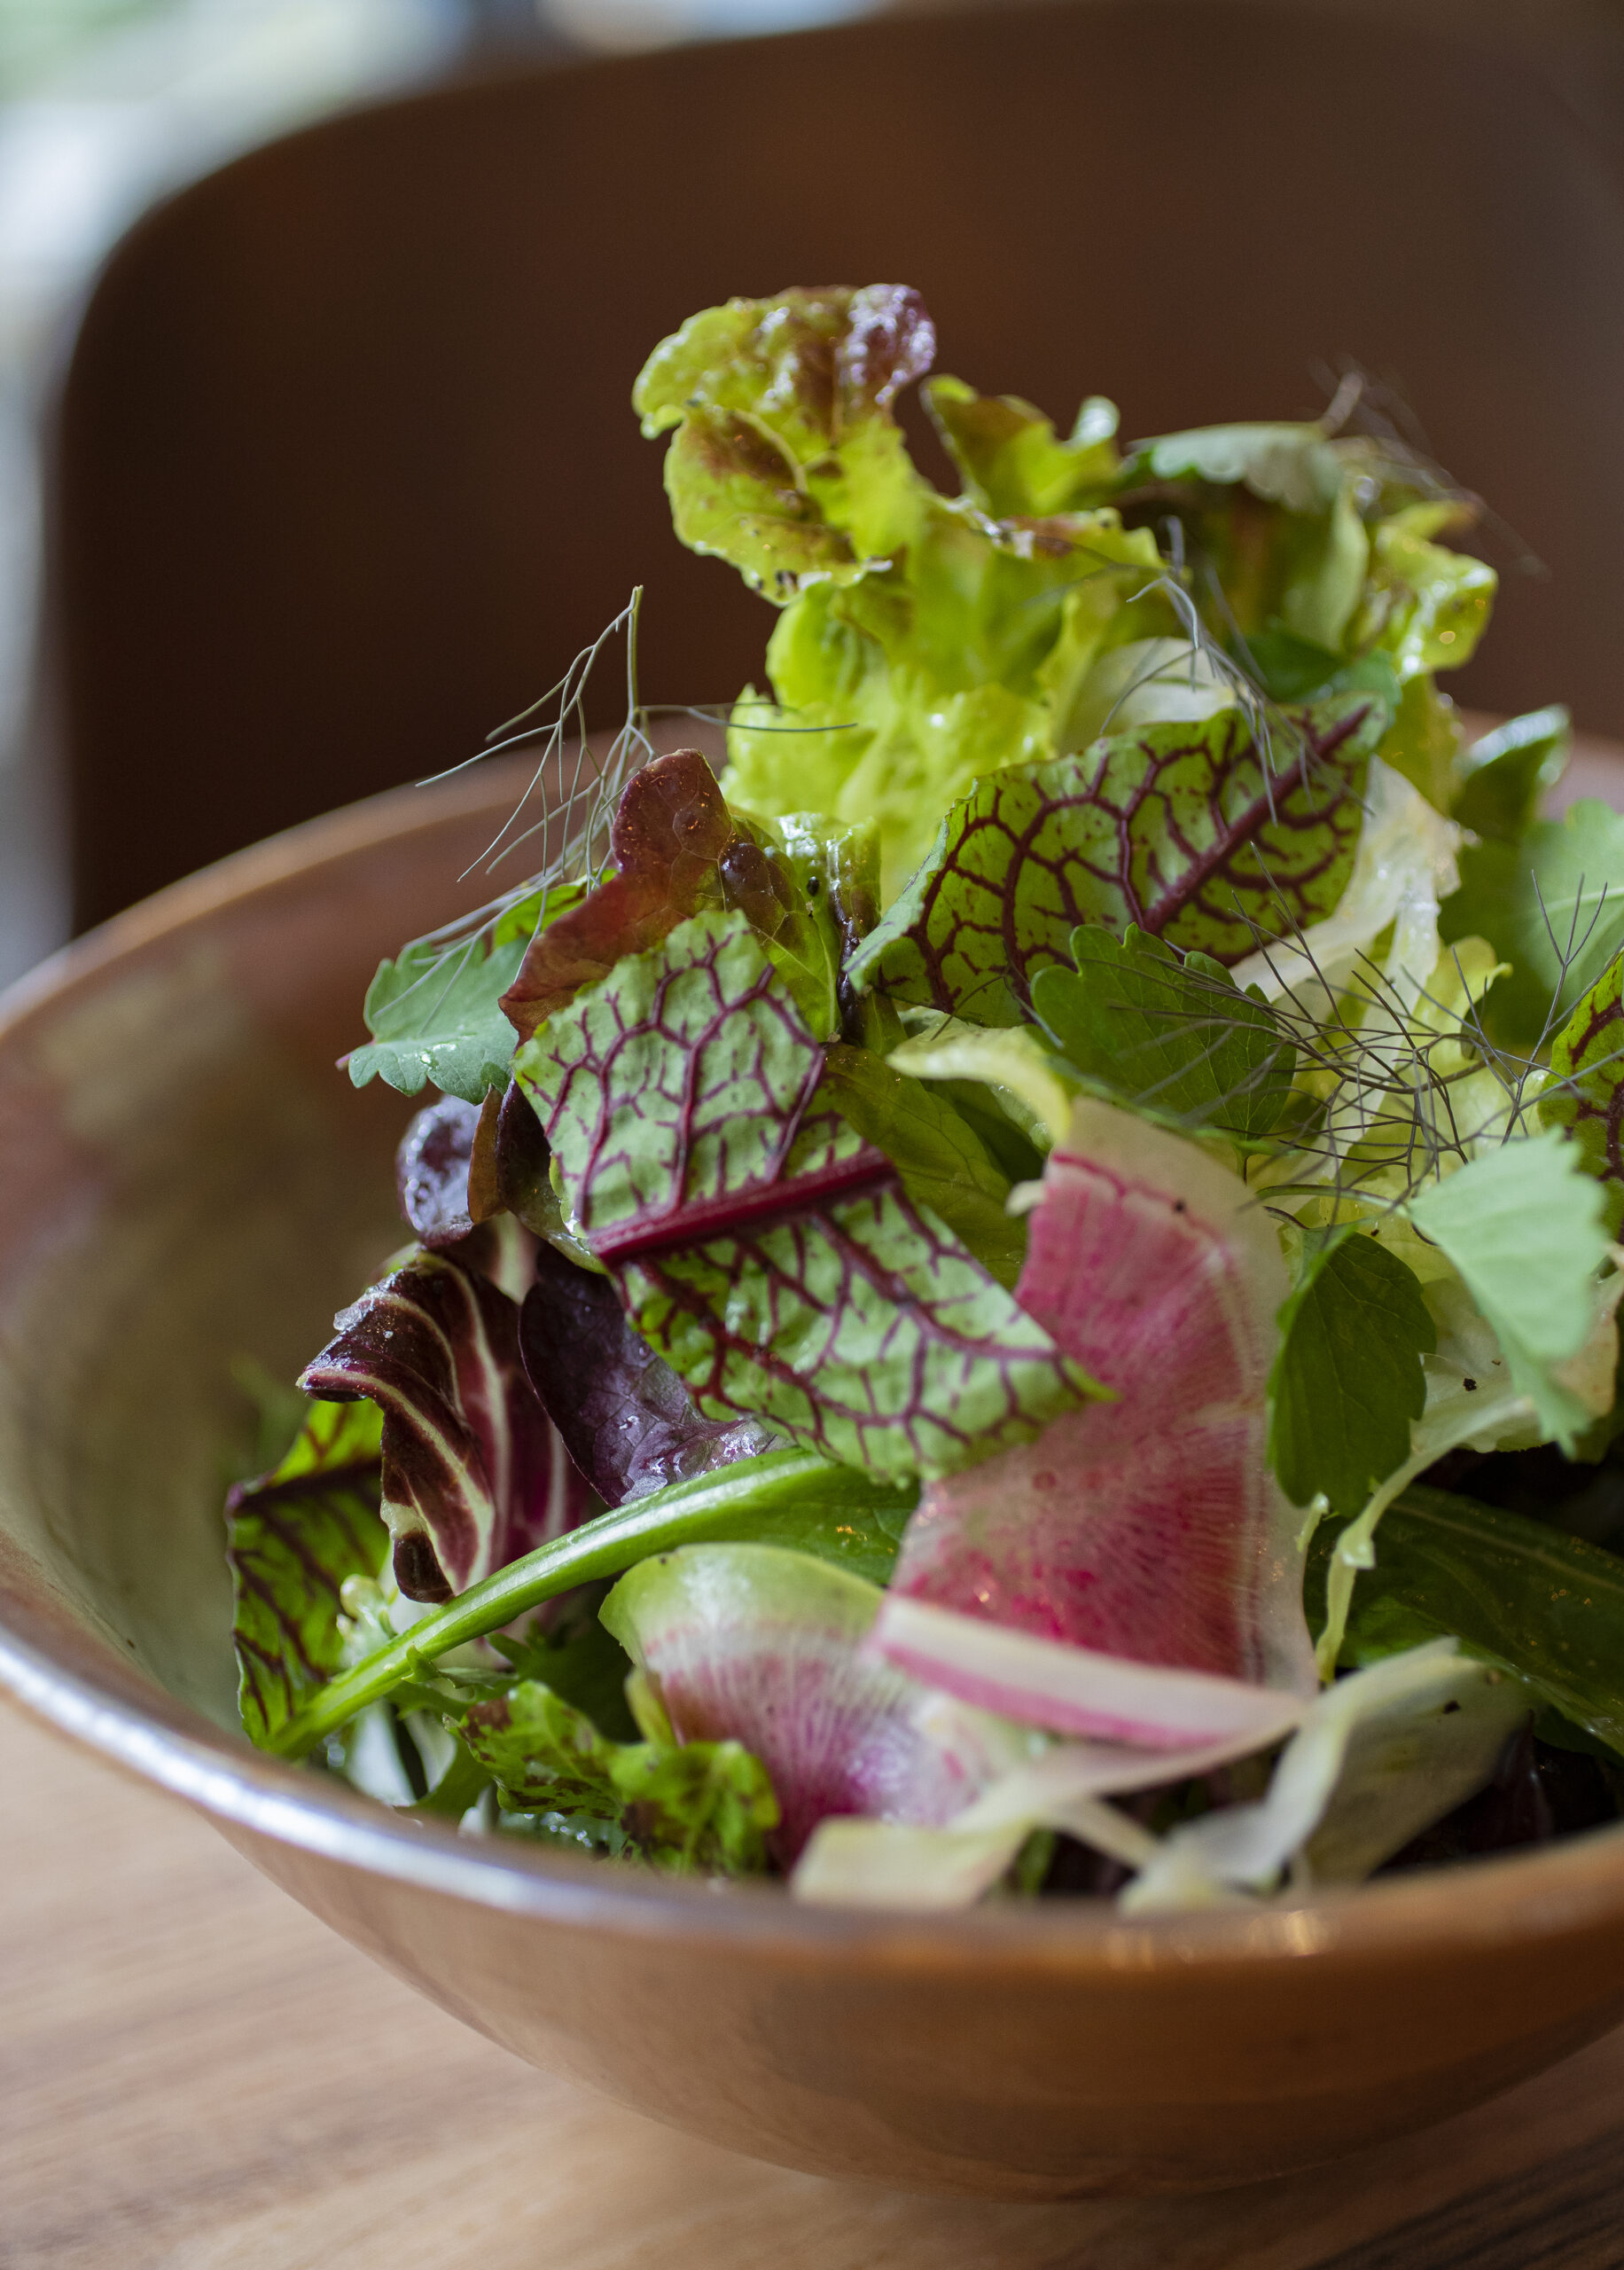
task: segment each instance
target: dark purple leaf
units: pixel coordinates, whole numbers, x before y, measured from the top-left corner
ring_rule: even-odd
[[[417,1600],[444,1601],[578,1522],[588,1509],[588,1494],[526,1378],[518,1350],[518,1304],[478,1272],[446,1255],[426,1251],[371,1288],[336,1319],[338,1336],[307,1370],[301,1383],[312,1396],[336,1401],[369,1397],[384,1412],[382,1514],[394,1538],[395,1575],[403,1593]]]
[[[520,1350],[528,1377],[580,1472],[606,1506],[615,1507],[668,1484],[781,1445],[784,1438],[756,1420],[718,1421],[701,1418],[679,1375],[652,1350],[626,1316],[612,1279],[578,1267],[545,1246],[538,1256],[536,1277],[521,1310]]]

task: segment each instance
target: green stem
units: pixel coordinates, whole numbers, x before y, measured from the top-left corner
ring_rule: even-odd
[[[741,1522],[811,1500],[841,1499],[855,1504],[895,1498],[895,1491],[808,1451],[785,1450],[740,1461],[613,1510],[539,1548],[481,1581],[318,1690],[263,1747],[275,1755],[296,1759],[406,1679],[420,1674],[425,1663],[505,1625],[528,1609],[580,1585],[621,1573],[638,1562],[680,1546],[727,1535]]]

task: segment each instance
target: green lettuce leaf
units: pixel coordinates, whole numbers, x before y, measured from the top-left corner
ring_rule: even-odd
[[[1221,964],[1193,950],[1183,959],[1167,945],[1130,924],[1121,942],[1103,927],[1079,928],[1071,939],[1075,970],[1052,965],[1038,969],[1030,984],[1033,1008],[1058,1053],[1079,1076],[1189,1126],[1210,1125],[1249,1139],[1262,1139],[1275,1127],[1291,1092],[1295,1054],[1255,987],[1243,994]]]
[[[1100,395],[1083,402],[1070,437],[1060,441],[1050,420],[1031,404],[1013,395],[984,395],[957,379],[943,376],[929,380],[922,390],[929,414],[962,479],[964,492],[980,510],[996,519],[1050,516],[1096,502],[1120,469],[1113,439],[1119,422],[1115,406]]]
[[[997,1026],[1016,1023],[1039,967],[1069,962],[1073,931],[1099,922],[1120,936],[1129,926],[1227,964],[1254,950],[1259,935],[1306,926],[1333,910],[1351,871],[1363,814],[1360,800],[1368,760],[1387,719],[1375,696],[1340,696],[1306,715],[1292,743],[1265,757],[1242,713],[1230,708],[1198,725],[1167,724],[1106,738],[1080,756],[1011,768],[985,779],[946,819],[919,873],[853,957],[847,974],[853,985]]]
[[[382,1420],[374,1405],[313,1404],[291,1449],[269,1474],[232,1488],[227,1502],[228,1555],[235,1591],[234,1638],[239,1676],[239,1705],[244,1726],[253,1742],[269,1747],[289,1724],[301,1704],[338,1671],[345,1649],[340,1590],[349,1577],[378,1578],[389,1557],[390,1539],[379,1513]]]
[[[1542,799],[1561,780],[1571,750],[1571,721],[1566,708],[1557,705],[1512,718],[1472,745],[1460,763],[1460,781],[1451,808],[1451,817],[1482,838],[1515,843],[1534,820]]]
[[[588,1717],[535,1680],[520,1680],[505,1696],[476,1703],[452,1723],[475,1761],[493,1779],[507,1810],[579,1816],[619,1827],[625,1843],[657,1866],[676,1872],[731,1876],[760,1872],[766,1865],[765,1836],[779,1820],[778,1804],[764,1766],[737,1742],[699,1742],[679,1749],[649,1742],[621,1744],[600,1734]]]
[[[685,1380],[707,1417],[753,1413],[834,1458],[893,1474],[942,1470],[1028,1438],[1090,1388],[936,1213],[908,1198],[891,1162],[835,1111],[810,1109],[824,1058],[744,919],[707,914],[679,927],[658,952],[630,958],[520,1051],[516,1070],[543,1120],[572,1219],[614,1276],[636,1325]]]
[[[1460,854],[1460,888],[1441,907],[1440,930],[1445,944],[1475,935],[1487,938],[1512,971],[1496,982],[1485,1000],[1483,1015],[1493,1037],[1506,1045],[1534,1051],[1554,1020],[1565,1020],[1624,944],[1624,817],[1597,801],[1581,800],[1558,820],[1536,822],[1516,842],[1486,839]]]
[[[1466,1652],[1523,1679],[1550,1705],[1615,1751],[1624,1753],[1624,1559],[1519,1515],[1417,1483],[1402,1493],[1385,1518],[1379,1562],[1359,1577],[1340,1659],[1345,1664],[1365,1665],[1443,1632],[1457,1636]],[[1311,1552],[1306,1586],[1311,1597],[1322,1592],[1336,1539],[1330,1530],[1322,1532]]]
[[[1558,1036],[1551,1051],[1551,1083],[1540,1096],[1539,1113],[1544,1124],[1570,1133],[1584,1166],[1603,1186],[1607,1231],[1615,1240],[1624,1221],[1624,1157],[1620,1152],[1620,1126],[1624,1109],[1624,955],[1615,959],[1579,1004],[1571,1020]]]
[[[1531,1403],[1543,1433],[1568,1450],[1595,1415],[1561,1377],[1561,1365],[1580,1353],[1596,1322],[1595,1277],[1609,1248],[1603,1193],[1583,1170],[1583,1153],[1555,1128],[1485,1153],[1441,1182],[1429,1185],[1409,1202],[1409,1219],[1453,1264],[1505,1353],[1517,1390]]]
[[[1494,570],[1482,562],[1432,542],[1433,535],[1461,515],[1458,505],[1446,502],[1409,505],[1378,524],[1372,535],[1369,591],[1351,629],[1352,644],[1361,647],[1372,645],[1391,656],[1401,680],[1422,671],[1457,667],[1470,658],[1487,624],[1498,582]]]
[[[1270,1415],[1269,1461],[1289,1499],[1304,1507],[1323,1492],[1334,1513],[1356,1515],[1382,1479],[1402,1465],[1410,1453],[1410,1426],[1425,1407],[1425,1380],[1421,1358],[1436,1349],[1436,1329],[1414,1272],[1378,1241],[1347,1225],[1307,1233],[1296,1285],[1279,1315],[1280,1345],[1269,1379]]]

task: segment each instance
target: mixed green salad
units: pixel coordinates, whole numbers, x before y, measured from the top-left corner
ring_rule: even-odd
[[[934,332],[915,292],[878,285],[711,308],[656,348],[634,392],[684,544],[731,563],[777,612],[761,685],[728,706],[725,769],[652,741],[628,609],[629,720],[606,755],[565,746],[591,655],[504,740],[540,738],[541,871],[379,969],[349,1075],[426,1096],[398,1160],[410,1243],[337,1319],[270,1464],[229,1502],[243,1724],[264,1749],[312,1760],[404,1813],[671,1870],[784,1876],[799,1898],[924,1908],[1069,1890],[1145,1911],[1238,1901],[1566,1835],[1616,1818],[1624,1797],[1624,1452],[1615,1309],[1624,1285],[1624,818],[1595,802],[1541,817],[1567,755],[1566,714],[1545,708],[1469,743],[1435,674],[1468,660],[1489,617],[1493,570],[1446,544],[1475,508],[1345,387],[1322,421],[1223,426],[1121,445],[1114,406],[1090,396],[1066,434],[1025,401],[931,378]],[[945,496],[916,466],[896,413],[914,382],[960,483]]]

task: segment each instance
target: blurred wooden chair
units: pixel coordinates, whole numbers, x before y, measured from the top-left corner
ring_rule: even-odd
[[[1323,404],[1314,368],[1344,356],[1402,387],[1441,462],[1493,503],[1551,572],[1545,582],[1509,575],[1495,634],[1457,691],[1495,709],[1566,697],[1589,728],[1624,733],[1624,39],[1605,4],[1243,0],[1080,0],[878,19],[811,35],[528,70],[442,88],[323,124],[245,157],[151,213],[116,249],[89,298],[56,409],[49,473],[48,708],[69,789],[77,925],[82,928],[197,865],[311,812],[456,762],[545,686],[644,581],[643,689],[650,699],[720,701],[757,672],[770,616],[723,566],[684,554],[670,534],[657,450],[641,441],[626,398],[646,350],[694,308],[795,282],[903,280],[920,286],[941,329],[941,367],[1070,417],[1085,392],[1114,395],[1129,436],[1228,417],[1308,414]]]

